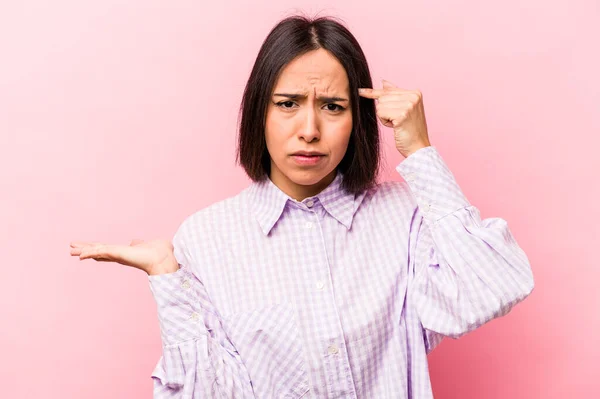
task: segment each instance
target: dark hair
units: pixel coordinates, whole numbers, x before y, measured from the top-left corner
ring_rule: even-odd
[[[272,92],[282,69],[294,59],[308,52],[322,48],[332,54],[343,66],[348,76],[353,124],[352,130],[346,154],[337,167],[344,177],[342,187],[351,193],[358,193],[375,185],[380,163],[380,142],[374,100],[358,96],[358,87],[372,88],[372,82],[367,62],[360,45],[348,29],[330,17],[321,17],[314,19],[302,16],[292,16],[281,21],[271,30],[261,47],[245,88],[240,109],[240,117],[237,156],[236,161],[243,166],[248,176],[254,181],[262,181],[269,175],[271,163],[266,144],[265,129],[266,113]]]

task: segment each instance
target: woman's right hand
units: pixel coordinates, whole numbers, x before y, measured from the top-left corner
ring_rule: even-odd
[[[132,240],[129,246],[125,245],[112,245],[100,243],[82,242],[70,242],[71,256],[79,256],[80,260],[89,259],[93,259],[97,261],[113,262],[137,268],[144,271],[149,275],[155,275],[175,272],[180,268],[173,252],[173,244],[168,240],[154,240],[146,242],[142,240]]]

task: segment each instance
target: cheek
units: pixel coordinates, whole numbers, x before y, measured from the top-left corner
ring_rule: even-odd
[[[336,143],[338,147],[347,147],[353,126],[352,119],[351,115],[339,124],[338,128],[338,132],[336,136],[338,139]]]
[[[295,134],[296,130],[294,120],[286,116],[279,112],[271,112],[267,114],[265,122],[265,139],[268,145],[282,145],[288,139]]]
[[[276,158],[282,151],[283,147],[284,139],[285,125],[281,123],[281,118],[278,118],[275,113],[269,113],[266,118],[265,125],[265,139],[268,151],[271,156]]]
[[[268,145],[274,141],[272,140],[276,138],[276,136],[275,132],[279,131],[277,124],[278,125],[276,118],[271,110],[268,111],[265,121],[265,139]]]
[[[353,121],[351,113],[350,116],[344,121],[343,128],[345,132],[347,132],[348,137],[349,137],[352,130],[353,125]]]

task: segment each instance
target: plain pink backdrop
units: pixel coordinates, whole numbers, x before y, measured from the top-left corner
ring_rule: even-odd
[[[504,217],[531,261],[537,285],[532,296],[508,314],[459,340],[447,340],[430,356],[433,387],[436,398],[538,398],[593,397],[600,392],[600,272],[595,251],[600,245],[598,193],[600,115],[600,14],[597,0],[479,2],[475,1],[284,1],[220,2],[145,0],[57,1],[5,1],[0,8],[0,240],[3,257],[0,284],[0,378],[3,398],[149,398],[152,387],[150,375],[162,351],[155,305],[144,273],[121,265],[83,261],[69,256],[69,241],[88,240],[127,244],[131,238],[169,238],[186,216],[249,185],[242,169],[234,165],[237,113],[244,85],[262,40],[278,20],[298,10],[342,17],[364,48],[377,86],[383,77],[405,88],[423,91],[430,136],[471,201],[485,217]],[[402,158],[393,147],[391,132],[385,128],[386,166],[382,179],[401,180],[393,168]]]

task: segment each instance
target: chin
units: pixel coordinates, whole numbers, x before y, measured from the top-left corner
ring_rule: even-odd
[[[295,171],[289,174],[288,177],[289,179],[296,184],[306,186],[310,186],[315,185],[319,183],[329,175],[333,171]]]

